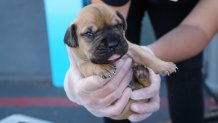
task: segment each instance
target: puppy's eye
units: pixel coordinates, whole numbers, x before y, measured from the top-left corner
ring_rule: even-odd
[[[87,32],[82,35],[88,38],[93,38],[94,37],[94,33],[90,31]]]

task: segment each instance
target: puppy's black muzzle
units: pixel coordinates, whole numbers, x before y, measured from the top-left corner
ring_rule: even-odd
[[[98,64],[107,64],[113,62],[114,62],[119,59],[119,58],[113,61],[108,60],[112,55],[116,54],[121,56],[120,59],[125,53],[126,55],[126,53],[128,49],[128,45],[126,41],[125,40],[113,39],[114,40],[110,40],[104,41],[104,47],[100,47],[96,49],[94,55],[91,60],[93,63]]]
[[[109,51],[110,52],[114,52],[115,50],[118,46],[121,41],[120,42],[119,38],[115,38],[114,37],[110,38],[105,39],[104,43],[105,41],[105,46]]]
[[[128,45],[126,40],[123,34],[123,33],[122,29],[117,28],[114,26],[110,26],[112,27],[105,27],[100,36],[104,38],[99,38],[98,42],[100,42],[95,49],[91,50],[93,51],[91,61],[96,64],[107,64],[113,62],[114,62],[120,58],[125,54],[126,54],[128,49]],[[110,57],[114,56],[112,55],[116,55],[120,56],[119,58],[111,60]]]

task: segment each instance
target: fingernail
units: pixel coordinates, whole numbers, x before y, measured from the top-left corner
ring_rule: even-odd
[[[133,105],[131,106],[131,110],[135,112],[139,112],[139,110],[140,110],[137,106]]]
[[[142,96],[138,93],[132,93],[131,98],[131,99],[136,100],[142,99]]]
[[[129,88],[127,88],[127,91],[130,96],[131,96],[132,90]]]
[[[138,122],[139,120],[134,117],[135,116],[130,116],[128,119],[132,122]]]
[[[132,62],[132,59],[131,58],[127,58],[128,62]]]
[[[132,122],[134,122],[134,119],[131,115],[128,119]]]

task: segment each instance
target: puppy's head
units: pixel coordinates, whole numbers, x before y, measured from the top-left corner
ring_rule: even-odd
[[[95,64],[105,64],[113,62],[117,60],[122,57],[126,53],[128,49],[128,45],[125,36],[125,30],[127,29],[127,25],[125,20],[123,16],[118,12],[113,11],[113,10],[105,5],[101,4],[92,4],[82,9],[75,21],[74,21],[68,29],[65,35],[64,41],[68,46],[73,48],[77,48],[80,55],[79,57],[83,58],[90,61]]]

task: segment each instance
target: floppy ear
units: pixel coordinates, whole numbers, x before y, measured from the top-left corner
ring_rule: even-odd
[[[67,30],[65,34],[64,39],[65,44],[66,44],[71,47],[76,48],[74,47],[78,47],[78,42],[76,32],[76,24],[72,24]]]
[[[123,28],[125,31],[127,28],[127,24],[125,19],[121,13],[117,11],[116,12],[117,16],[121,19]]]

